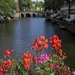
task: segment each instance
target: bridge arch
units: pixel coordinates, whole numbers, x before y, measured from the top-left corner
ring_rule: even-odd
[[[33,16],[29,13],[26,13],[25,15],[26,17],[30,17]]]

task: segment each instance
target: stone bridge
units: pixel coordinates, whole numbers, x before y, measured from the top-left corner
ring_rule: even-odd
[[[20,12],[20,16],[23,17],[44,17],[45,15],[46,14],[42,11],[27,11],[23,12]]]
[[[17,8],[19,12],[15,13],[14,16],[17,17],[41,17],[45,16],[45,15],[44,11],[40,11],[28,9],[29,10],[21,11],[20,10],[20,4],[20,0],[15,0],[15,1],[17,4]]]

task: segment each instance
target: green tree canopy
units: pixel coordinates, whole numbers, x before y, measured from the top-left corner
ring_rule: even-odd
[[[14,12],[12,11],[16,9],[16,5],[15,0],[0,0],[0,12],[3,12],[5,14],[12,13]]]
[[[20,9],[27,8],[27,9],[31,8],[32,4],[32,1],[30,0],[20,0],[19,4],[20,2]]]
[[[44,0],[45,2],[45,9],[58,9],[64,4],[64,0]]]
[[[44,3],[40,1],[41,2],[36,2],[35,5],[35,7],[44,8]]]

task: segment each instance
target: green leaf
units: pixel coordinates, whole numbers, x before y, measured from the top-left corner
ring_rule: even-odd
[[[53,61],[52,57],[50,60],[49,58],[49,62],[53,62]]]
[[[43,72],[41,70],[40,74],[43,75]]]
[[[51,69],[46,67],[45,69],[47,72],[50,71],[50,70]]]
[[[40,69],[40,67],[38,67],[35,69],[39,71]]]
[[[47,62],[45,59],[44,61],[45,65]]]
[[[22,63],[22,61],[19,61],[19,65],[23,64]]]
[[[53,72],[51,73],[49,74],[51,75],[55,75],[55,73]]]
[[[37,73],[40,73],[40,71],[37,71]]]
[[[55,57],[57,57],[56,53],[54,56]]]
[[[53,60],[53,63],[56,63],[56,60]]]
[[[15,75],[18,75],[18,71],[15,71]]]
[[[26,71],[29,69],[25,68],[23,69]]]
[[[20,66],[18,66],[18,70],[20,70]]]
[[[63,60],[61,59],[63,58],[59,57],[59,61]]]
[[[12,60],[12,63],[15,63],[16,61],[17,60]]]

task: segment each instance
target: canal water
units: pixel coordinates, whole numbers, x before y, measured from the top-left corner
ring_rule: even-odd
[[[60,36],[61,40],[62,38],[63,40],[64,45],[62,46],[66,49],[64,49],[67,55],[68,55],[68,59],[67,59],[66,63],[73,68],[75,68],[75,35],[69,32],[64,30],[59,30],[61,29],[57,26],[54,26],[54,25],[50,23],[46,23],[45,20],[45,18],[26,18],[24,19],[19,19],[13,22],[7,23],[9,24],[4,24],[0,25],[0,54],[1,54],[7,49],[14,49],[16,52],[16,56],[15,56],[18,60],[19,58],[19,57],[23,55],[25,51],[29,49],[31,46],[33,42],[35,37],[37,36],[40,37],[40,35],[46,35],[44,36],[49,37],[56,33]]]

